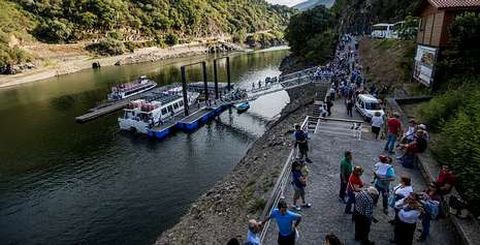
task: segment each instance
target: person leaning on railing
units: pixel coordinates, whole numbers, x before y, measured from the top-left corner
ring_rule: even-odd
[[[280,200],[278,204],[276,209],[274,209],[271,213],[262,223],[262,226],[271,219],[275,219],[279,230],[278,239],[278,245],[294,245],[296,236],[296,229],[300,223],[302,218],[301,215],[288,210],[287,204],[284,200]]]

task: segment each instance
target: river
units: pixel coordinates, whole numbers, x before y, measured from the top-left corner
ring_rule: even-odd
[[[262,97],[252,103],[249,111],[242,114],[227,110],[220,117],[191,134],[179,133],[162,141],[155,140],[120,132],[117,123],[119,112],[85,124],[76,124],[74,118],[103,99],[113,83],[125,82],[145,74],[162,85],[180,81],[180,65],[203,60],[208,60],[209,79],[213,80],[212,56],[205,56],[160,62],[90,70],[11,88],[0,90],[0,201],[0,239],[3,244],[152,244],[161,232],[173,226],[186,211],[191,203],[225,176],[245,154],[251,144],[264,133],[266,123],[277,115],[289,101],[287,92],[280,92]],[[235,55],[231,58],[232,81],[238,86],[251,86],[252,82],[271,76],[280,75],[278,68],[282,59],[289,53],[286,49]],[[199,66],[188,69],[188,76],[191,81],[201,80]],[[220,81],[225,80],[224,63],[220,63]]]

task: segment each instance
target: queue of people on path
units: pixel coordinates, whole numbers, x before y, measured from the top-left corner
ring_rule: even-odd
[[[427,188],[420,192],[415,192],[410,177],[404,175],[400,177],[399,184],[392,188],[390,185],[396,178],[395,172],[392,163],[392,159],[386,155],[380,155],[374,166],[373,179],[370,183],[374,185],[367,187],[362,177],[364,169],[360,166],[352,166],[353,159],[352,152],[346,151],[340,163],[340,186],[339,201],[345,204],[344,214],[353,214],[352,219],[355,224],[355,240],[359,241],[363,244],[373,244],[373,241],[369,240],[370,225],[379,221],[373,217],[373,209],[381,197],[384,215],[389,215],[389,209],[393,209],[394,217],[388,222],[395,226],[393,230],[393,236],[390,242],[397,244],[412,244],[415,234],[417,223],[421,222],[420,234],[417,238],[417,241],[425,241],[429,234],[431,221],[437,219],[441,211],[441,196],[449,192],[455,183],[455,176],[447,166],[443,167],[436,181],[429,184]],[[346,180],[349,173],[348,182]],[[354,207],[352,211],[352,203]]]
[[[378,160],[372,163],[373,175],[370,184],[364,178],[364,169],[353,161],[354,157],[352,151],[346,151],[340,162],[340,188],[338,195],[340,202],[344,204],[344,213],[351,216],[354,223],[354,239],[362,244],[373,244],[369,237],[372,223],[379,222],[374,216],[374,210],[380,198],[384,214],[393,218],[388,222],[394,226],[390,242],[401,245],[411,244],[415,238],[417,223],[421,222],[421,229],[417,241],[424,241],[429,235],[431,222],[441,215],[441,196],[449,192],[455,184],[455,175],[445,166],[435,182],[429,184],[425,190],[417,193],[414,189],[415,185],[409,176],[403,176],[397,177],[394,167],[396,159],[403,166],[408,168],[413,167],[414,158],[416,154],[425,151],[429,139],[426,126],[411,120],[404,131],[399,113],[394,113],[385,120],[384,115],[375,114],[372,119],[372,131],[376,140],[382,135],[382,128],[386,129],[386,143],[384,147],[385,153],[378,156]],[[291,173],[292,186],[294,193],[290,211],[285,198],[281,199],[275,209],[261,222],[253,220],[249,222],[247,234],[247,244],[255,245],[260,243],[258,235],[266,221],[275,220],[278,228],[278,244],[294,244],[299,233],[297,229],[301,222],[303,216],[297,212],[305,208],[309,208],[313,205],[307,202],[306,189],[309,185],[309,173],[308,164],[312,163],[309,157],[308,133],[302,130],[300,124],[294,124],[294,146],[298,148],[298,156],[292,164]],[[320,79],[328,77],[334,80],[331,91],[320,108],[321,115],[330,116],[333,102],[339,94],[344,97],[348,115],[352,115],[353,103],[356,96],[361,93],[364,80],[361,75],[361,67],[356,64],[356,52],[347,44],[352,41],[350,36],[344,36],[336,53],[335,60],[324,68],[318,69],[314,75]],[[333,234],[328,234],[325,238],[324,244],[342,244],[341,240]],[[375,86],[369,89],[376,93],[381,93],[384,88],[379,91]],[[399,183],[393,187],[392,183],[398,179]]]

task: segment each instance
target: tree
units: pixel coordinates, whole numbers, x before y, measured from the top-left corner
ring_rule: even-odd
[[[322,5],[293,16],[286,30],[286,39],[289,43],[289,45],[294,53],[307,59],[307,61],[312,61],[318,63],[324,62],[328,56],[330,56],[334,51],[336,36],[332,28],[335,26],[333,14]]]

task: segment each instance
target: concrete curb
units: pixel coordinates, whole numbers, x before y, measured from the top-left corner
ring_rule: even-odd
[[[480,238],[480,226],[474,217],[470,215],[465,219],[461,219],[454,215],[449,215],[448,218],[452,222],[458,233],[461,239],[462,244],[466,245],[470,245],[479,244]],[[426,151],[425,153],[419,154],[417,155],[416,162],[417,167],[427,182],[431,182],[435,180],[440,170],[438,163],[434,160],[432,155],[430,151]],[[393,98],[387,98],[387,104],[391,110],[399,112],[401,115],[401,121],[405,126],[408,122],[408,117],[404,114],[402,109],[399,104],[406,104],[417,103],[421,101],[425,101],[429,100],[426,97],[419,100],[416,96],[411,102],[408,98],[397,99]],[[455,187],[449,195],[454,195],[459,196]]]

